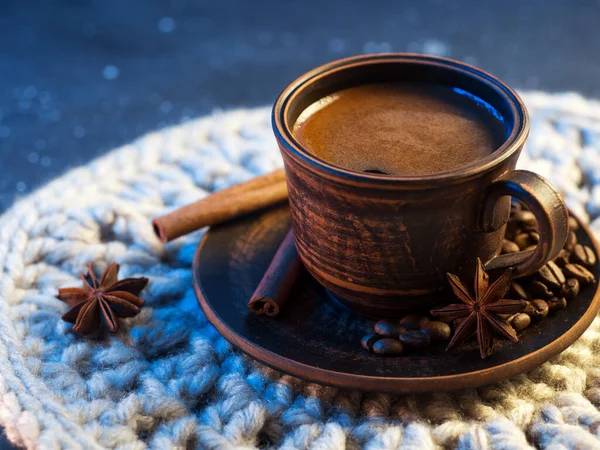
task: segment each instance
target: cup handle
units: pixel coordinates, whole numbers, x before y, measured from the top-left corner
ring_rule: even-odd
[[[500,255],[487,262],[486,267],[489,271],[512,267],[514,277],[521,277],[534,273],[558,254],[565,244],[568,234],[568,211],[559,193],[546,179],[532,172],[520,170],[515,170],[507,173],[490,185],[486,193],[480,218],[480,226],[484,232],[496,231],[506,223],[507,217],[500,217],[499,210],[505,212],[507,208],[497,208],[499,201],[502,197],[509,196],[515,197],[527,205],[536,218],[540,237],[537,247],[533,250]]]

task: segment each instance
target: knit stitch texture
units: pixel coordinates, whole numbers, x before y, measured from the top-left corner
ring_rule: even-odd
[[[427,395],[398,395],[352,392],[305,382],[261,366],[239,353],[208,323],[197,304],[191,285],[191,261],[202,230],[163,247],[153,236],[149,219],[207,195],[212,191],[282,166],[271,131],[268,108],[220,113],[149,134],[81,168],[75,169],[14,205],[0,220],[0,317],[0,423],[13,443],[30,448],[59,449],[229,448],[336,449],[434,449],[443,447],[466,449],[571,449],[600,448],[600,322],[597,318],[587,332],[566,351],[531,372],[482,388]],[[524,93],[532,118],[532,133],[519,164],[550,179],[564,194],[568,205],[587,222],[600,214],[600,103],[571,94]],[[100,272],[113,260],[121,264],[121,277],[149,276],[150,283],[142,295],[147,304],[138,316],[123,321],[119,332],[94,341],[77,336],[60,318],[68,306],[54,297],[59,287],[78,285],[77,273],[91,261]],[[593,231],[600,236],[600,219],[592,222]]]

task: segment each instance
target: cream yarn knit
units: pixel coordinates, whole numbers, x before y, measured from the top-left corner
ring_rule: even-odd
[[[101,448],[137,449],[160,448],[409,449],[461,448],[466,449],[519,449],[535,447],[551,449],[600,448],[600,323],[597,319],[583,337],[559,356],[527,374],[483,388],[428,395],[394,395],[346,391],[300,381],[253,362],[231,347],[208,323],[198,306],[191,287],[190,264],[202,231],[163,247],[153,236],[149,222],[152,217],[207,195],[210,191],[229,185],[282,165],[270,129],[269,108],[224,112],[149,134],[81,168],[72,171],[15,204],[0,220],[0,317],[0,422],[11,441],[23,447],[52,449]],[[532,132],[520,165],[539,172],[563,191],[570,207],[586,220],[600,213],[600,103],[573,94],[555,95],[529,93],[523,94],[532,114]],[[121,277],[148,275],[150,282],[143,296],[147,302],[139,316],[123,321],[120,333],[89,341],[72,333],[70,324],[59,320],[67,305],[53,297],[59,287],[79,284],[77,273],[90,261],[101,271],[111,260],[121,264]],[[592,228],[600,232],[600,222],[594,222]]]

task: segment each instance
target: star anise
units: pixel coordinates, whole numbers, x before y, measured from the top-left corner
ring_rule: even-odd
[[[503,299],[510,287],[512,270],[510,268],[493,283],[489,285],[489,277],[478,257],[477,262],[473,296],[465,285],[455,275],[448,273],[447,276],[454,293],[463,303],[459,304],[453,304],[437,309],[432,310],[431,314],[448,320],[464,318],[457,327],[448,347],[449,350],[476,332],[482,359],[492,354],[494,331],[512,341],[517,342],[518,338],[514,329],[497,314],[512,314],[522,311],[528,303],[522,300]]]
[[[138,296],[148,282],[148,278],[129,278],[118,281],[119,264],[111,263],[104,272],[99,282],[92,270],[91,263],[88,267],[87,275],[80,272],[80,276],[83,282],[83,288],[60,288],[57,297],[67,303],[72,308],[62,316],[63,320],[74,323],[73,330],[85,335],[91,334],[101,329],[104,324],[110,332],[116,332],[119,326],[118,318],[133,317],[139,313],[145,301]]]

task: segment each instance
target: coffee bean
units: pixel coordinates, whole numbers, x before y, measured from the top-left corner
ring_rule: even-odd
[[[517,221],[521,226],[529,225],[533,226],[537,225],[537,220],[536,222],[535,215],[531,212],[526,210],[522,210],[517,212],[512,216],[513,220]]]
[[[534,245],[529,246],[523,249],[523,251],[535,250],[537,246],[537,245],[534,244]]]
[[[546,264],[547,268],[551,270],[554,275],[555,278],[560,285],[564,284],[566,280],[566,279],[560,267],[557,266],[554,262],[550,261]]]
[[[562,287],[560,291],[560,295],[570,300],[574,299],[579,293],[580,287],[579,281],[574,278],[569,278]]]
[[[561,269],[554,263],[554,262],[550,261],[538,271],[538,275],[541,281],[545,284],[550,288],[560,288],[566,280],[564,275]]]
[[[530,302],[524,310],[523,313],[524,313],[530,316],[532,320],[537,321],[541,320],[546,317],[549,311],[548,304],[543,300],[539,299],[535,299]]]
[[[516,243],[506,239],[504,239],[501,250],[501,254],[503,254],[519,252],[520,250],[519,246]]]
[[[403,344],[396,339],[390,338],[384,338],[374,343],[372,348],[374,353],[381,355],[389,355],[389,356],[402,354],[404,350]]]
[[[554,294],[548,288],[545,284],[541,282],[536,280],[537,281],[532,281],[530,285],[530,289],[531,293],[537,297],[545,299],[545,298],[549,298],[553,296]]]
[[[505,233],[505,239],[510,241],[514,239],[514,237],[520,233],[521,232],[517,222],[515,220],[509,219],[509,220],[506,226]]]
[[[536,244],[539,242],[540,236],[538,232],[536,231],[532,231],[529,233],[529,237],[531,241],[535,244]]]
[[[570,252],[571,252],[577,243],[577,238],[575,232],[571,231],[568,235],[567,240],[564,246],[564,249]]]
[[[529,234],[527,233],[521,233],[515,237],[514,242],[519,248],[521,250],[523,250],[528,247],[536,244],[531,239]]]
[[[419,327],[423,327],[426,324],[430,322],[430,318],[428,316],[424,316],[420,319],[419,323]]]
[[[567,264],[569,263],[570,253],[564,249],[561,249],[557,256],[555,257],[553,261],[554,261],[556,265],[562,268]]]
[[[577,231],[580,227],[578,222],[573,216],[569,216],[568,223],[569,231]]]
[[[510,293],[509,297],[512,299],[522,299],[526,300],[528,298],[528,294],[527,293],[523,287],[519,282],[513,281],[510,288]]]
[[[553,297],[546,301],[548,302],[547,303],[549,308],[550,313],[558,310],[563,309],[567,306],[567,302],[565,298],[563,297]]]
[[[517,313],[511,317],[509,322],[511,326],[516,330],[514,331],[520,332],[527,328],[531,324],[531,320],[530,316],[524,313]]]
[[[439,321],[430,321],[422,326],[421,331],[428,335],[432,343],[437,343],[446,341],[450,339],[451,333],[451,329],[449,325],[443,322]]]
[[[435,318],[436,321],[440,321],[448,324],[451,326],[453,325],[454,319],[446,317],[435,317]]]
[[[564,272],[568,277],[577,279],[580,284],[589,284],[595,282],[595,278],[593,274],[587,269],[581,265],[577,264],[567,264],[564,269]]]
[[[521,228],[521,232],[524,233],[530,234],[535,232],[536,234],[538,231],[538,229],[536,225],[526,225],[522,227]]]
[[[409,330],[404,333],[398,336],[400,342],[407,347],[412,348],[422,348],[428,346],[430,343],[430,339],[429,335],[422,331]]]
[[[458,319],[454,319],[450,325],[451,325],[452,330],[456,330],[456,328],[458,328],[464,319],[465,318],[456,318]]]
[[[399,334],[400,334],[407,330],[401,325],[385,320],[379,320],[374,327],[374,331],[378,334],[385,337],[390,337],[397,338]]]
[[[570,259],[572,263],[580,264],[587,267],[591,267],[595,265],[596,261],[596,256],[594,252],[590,247],[579,244],[576,244],[572,252]]]
[[[405,316],[398,322],[407,330],[418,330],[420,327],[420,321],[422,318],[422,316],[414,314],[410,314]]]
[[[361,345],[364,349],[368,351],[372,351],[373,345],[378,341],[382,339],[383,339],[383,337],[377,334],[370,334],[365,336],[364,336],[361,341]]]

